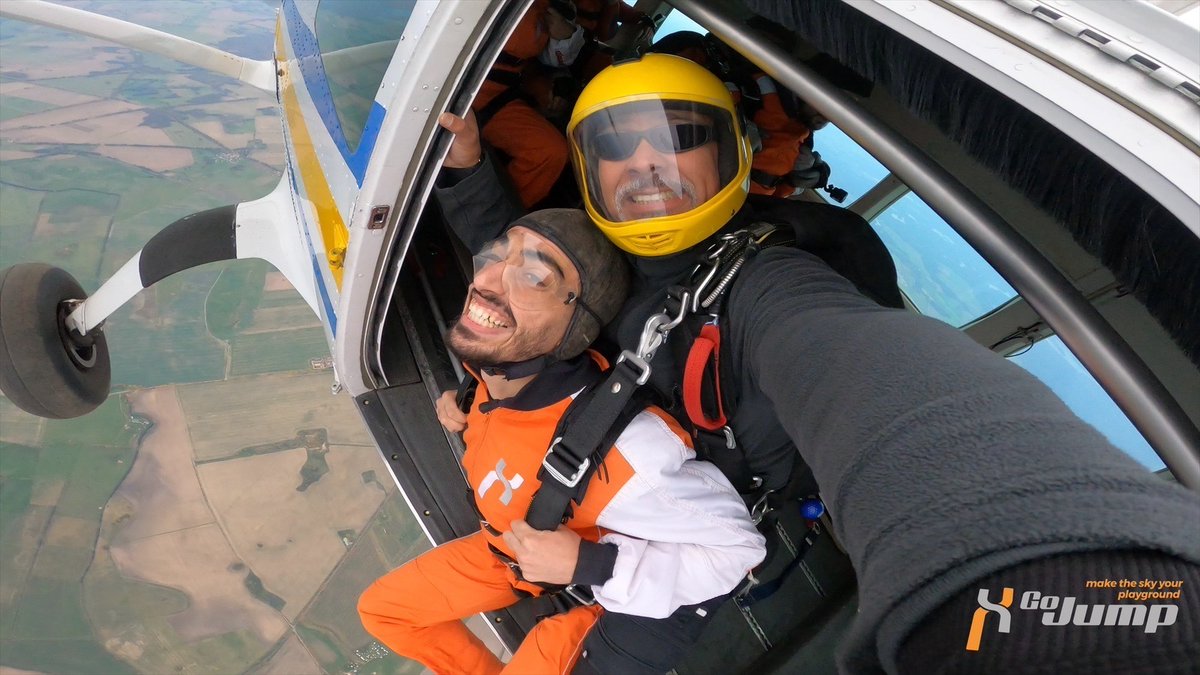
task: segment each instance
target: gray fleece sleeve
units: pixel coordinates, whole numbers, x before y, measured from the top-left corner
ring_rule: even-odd
[[[842,670],[853,672],[895,671],[898,646],[926,614],[978,579],[1008,567],[1056,553],[1125,549],[1154,550],[1200,563],[1200,498],[1146,471],[1082,421],[1036,378],[939,321],[874,305],[817,258],[796,249],[770,249],[745,271],[730,295],[725,326],[734,372],[744,370],[772,401],[778,417],[815,473],[841,542],[853,563],[859,581],[859,613],[838,658]]]
[[[489,154],[484,153],[480,166],[473,169],[444,169],[434,190],[434,195],[448,224],[470,252],[477,252],[486,243],[500,236],[507,225],[524,215],[523,208],[497,172],[495,165]]]

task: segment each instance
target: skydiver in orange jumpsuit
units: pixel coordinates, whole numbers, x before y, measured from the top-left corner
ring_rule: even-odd
[[[483,140],[508,157],[507,172],[524,206],[528,208],[546,198],[566,166],[568,149],[565,137],[526,100],[521,88],[522,75],[528,65],[542,54],[552,37],[547,24],[547,11],[549,0],[535,0],[508,41],[471,106],[478,120]]]

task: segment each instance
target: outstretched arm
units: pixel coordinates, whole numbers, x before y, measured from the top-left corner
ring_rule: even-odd
[[[727,302],[733,373],[745,371],[774,403],[777,416],[814,472],[840,539],[858,573],[860,612],[841,655],[842,668],[852,672],[883,668],[895,672],[899,644],[938,606],[992,574],[1052,555],[1127,549],[1164,552],[1182,565],[1200,563],[1200,539],[1186,535],[1200,518],[1198,497],[1147,472],[1071,413],[1058,398],[1030,374],[981,347],[948,325],[907,312],[880,308],[815,257],[794,249],[771,249],[744,271]]]

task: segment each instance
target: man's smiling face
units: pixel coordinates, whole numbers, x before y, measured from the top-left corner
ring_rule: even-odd
[[[604,208],[611,219],[621,222],[683,213],[703,204],[720,190],[717,143],[710,141],[692,149],[676,153],[658,148],[643,136],[674,125],[694,125],[704,128],[711,127],[712,122],[706,115],[688,111],[668,111],[664,113],[630,112],[620,117],[612,127],[617,134],[631,140],[640,136],[632,153],[626,158],[613,160],[599,159],[597,166],[597,176]]]
[[[580,289],[579,273],[564,253],[546,239],[520,226],[510,229],[506,236],[487,246],[476,258],[476,270],[462,313],[447,334],[448,347],[467,363],[488,365],[523,361],[550,353],[561,343],[576,306],[569,302],[570,294],[578,296]]]

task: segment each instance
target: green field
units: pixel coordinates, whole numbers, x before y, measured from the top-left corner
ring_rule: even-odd
[[[56,105],[22,98],[12,95],[7,95],[0,98],[0,121],[11,119],[52,109],[57,107]]]
[[[77,77],[68,77],[56,78],[42,83],[54,88],[103,98],[109,98],[118,90],[129,76],[128,72],[115,72],[117,73],[92,75]]]
[[[4,486],[0,503],[0,539],[5,545],[1,556],[5,576],[19,580],[19,586],[0,595],[0,655],[6,665],[49,672],[129,672],[95,641],[83,607],[83,579],[92,561],[103,508],[132,464],[141,427],[130,423],[122,396],[113,396],[93,414],[76,420],[48,422],[42,447],[37,449],[9,445],[0,449],[0,476]],[[32,504],[37,495],[49,495],[52,503]],[[29,542],[31,523],[42,533]]]
[[[212,287],[206,299],[205,311],[208,330],[213,336],[225,341],[231,340],[237,332],[249,324],[263,294],[263,285],[270,265],[264,261],[256,260],[247,260],[226,267]]]
[[[319,328],[302,329],[238,335],[233,339],[232,375],[237,376],[272,372],[310,370],[310,359],[328,356],[329,352],[323,329]]]

